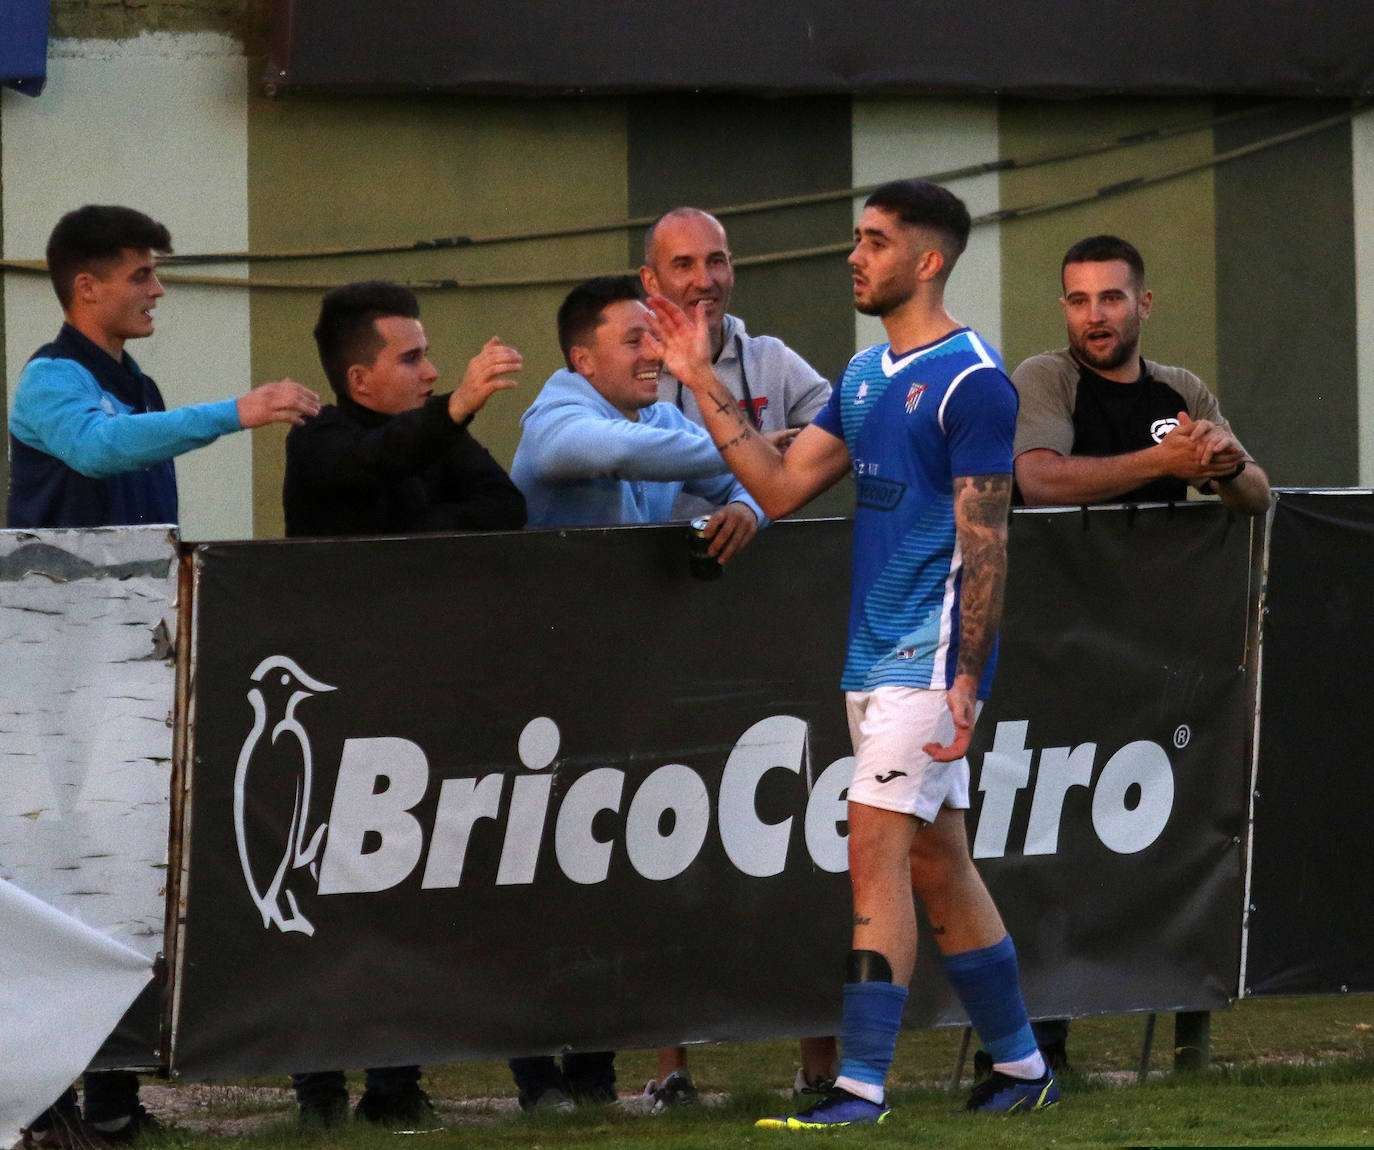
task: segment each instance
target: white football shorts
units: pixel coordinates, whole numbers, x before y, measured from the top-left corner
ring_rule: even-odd
[[[871,691],[846,692],[846,709],[856,764],[848,793],[849,801],[912,815],[928,823],[933,821],[941,808],[968,809],[970,774],[966,758],[947,763],[933,761],[922,748],[932,741],[946,746],[954,736],[954,726],[945,691],[883,685]]]

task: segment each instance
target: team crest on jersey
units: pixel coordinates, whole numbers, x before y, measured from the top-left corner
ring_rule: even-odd
[[[854,401],[855,405],[862,404],[866,399],[868,392],[868,385],[867,381],[862,381],[856,391]]]
[[[905,412],[909,415],[914,413],[924,392],[927,388],[927,385],[919,383],[913,383],[908,390],[905,400]]]

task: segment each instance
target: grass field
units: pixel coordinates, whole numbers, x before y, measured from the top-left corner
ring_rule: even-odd
[[[405,1138],[428,1150],[522,1148],[532,1150],[719,1147],[762,1147],[795,1138],[839,1139],[867,1146],[930,1144],[953,1150],[1033,1147],[1287,1145],[1374,1145],[1374,996],[1245,1003],[1212,1016],[1212,1067],[1202,1074],[1167,1074],[1172,1065],[1172,1017],[1158,1019],[1151,1078],[1136,1082],[1145,1025],[1144,1017],[1079,1020],[1072,1029],[1068,1050],[1075,1069],[1065,1078],[1065,1103],[1051,1112],[1013,1120],[961,1114],[969,1069],[958,1092],[947,1090],[961,1040],[958,1031],[904,1033],[889,1085],[894,1115],[881,1127],[820,1134],[791,1134],[753,1129],[754,1117],[788,1112],[796,1055],[795,1043],[745,1043],[692,1048],[693,1075],[713,1104],[651,1117],[634,1105],[585,1109],[571,1115],[524,1116],[510,1106],[513,1089],[504,1063],[480,1062],[426,1068],[424,1084],[437,1102],[445,1129],[403,1136],[361,1125],[321,1133],[298,1129],[291,1097],[278,1076],[207,1087],[185,1084],[146,1092],[172,1128],[157,1144],[189,1150],[289,1150],[336,1146],[367,1150]],[[653,1073],[652,1053],[632,1050],[617,1057],[622,1097],[634,1094]]]

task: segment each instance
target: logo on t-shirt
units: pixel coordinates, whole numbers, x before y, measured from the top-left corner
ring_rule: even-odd
[[[913,383],[908,390],[905,401],[905,412],[909,415],[914,413],[925,390],[927,385],[919,383]]]
[[[862,381],[855,392],[854,405],[862,404],[866,398],[868,391],[868,385],[867,381]]]
[[[1152,437],[1155,443],[1159,443],[1171,432],[1180,425],[1177,418],[1170,417],[1153,421],[1150,429]]]

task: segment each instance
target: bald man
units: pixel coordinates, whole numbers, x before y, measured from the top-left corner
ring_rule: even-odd
[[[662,295],[685,310],[704,302],[714,369],[756,429],[766,433],[803,428],[825,406],[831,387],[801,356],[773,336],[750,336],[741,320],[727,311],[734,288],[734,266],[725,230],[715,217],[696,208],[680,207],[666,213],[646,232],[641,280],[648,293]],[[704,423],[693,395],[665,368],[660,377],[658,401],[675,404],[694,423]],[[674,506],[675,519],[704,514],[711,508],[687,495]]]

